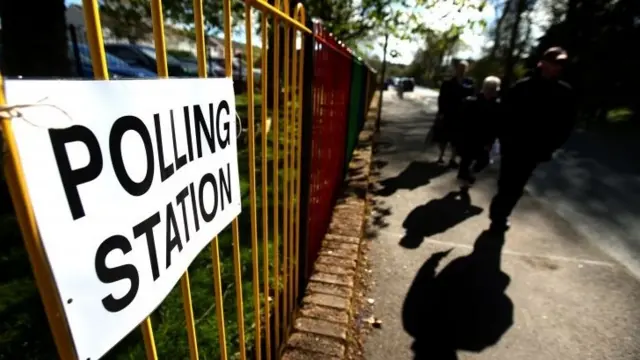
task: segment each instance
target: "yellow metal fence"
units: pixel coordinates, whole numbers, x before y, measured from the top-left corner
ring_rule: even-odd
[[[295,39],[313,35],[306,25],[305,10],[301,4],[290,10],[289,2],[276,0],[273,6],[262,0],[246,0],[244,16],[246,37],[247,89],[248,183],[249,207],[250,227],[241,229],[250,233],[250,271],[243,271],[247,259],[241,259],[240,223],[238,217],[231,223],[233,276],[235,287],[236,319],[225,319],[221,253],[217,236],[211,242],[210,264],[213,281],[214,305],[220,359],[239,358],[271,359],[279,357],[293,323],[299,292],[300,227],[301,155],[303,96],[304,40],[297,48]],[[59,356],[63,359],[75,359],[75,353],[61,303],[39,237],[17,153],[9,119],[2,119],[2,125],[8,149],[4,163],[7,181],[35,277]],[[82,4],[95,79],[108,80],[108,72],[102,35],[98,0],[83,0]],[[189,271],[183,274],[180,283],[189,358],[193,360],[211,356],[199,352],[199,343],[191,291]],[[151,0],[150,5],[157,64],[157,75],[162,78],[169,77],[161,0]],[[261,12],[261,45],[260,114],[255,114],[254,74],[251,70],[254,62],[252,10]],[[194,19],[199,77],[207,77],[207,66],[203,12],[203,0],[193,0]],[[231,0],[221,0],[223,4],[225,63],[226,77],[232,77]],[[159,356],[154,338],[151,316],[139,324],[146,358],[156,360]],[[252,314],[250,324],[245,317],[243,297],[243,273],[251,273]],[[268,81],[270,75],[280,78],[279,71],[268,75],[268,43],[273,35],[273,69],[279,69],[283,61],[283,92],[279,81]],[[229,339],[225,332],[234,320],[236,339]],[[273,99],[268,99],[268,85],[273,83]],[[234,352],[229,354],[229,341],[234,343]],[[261,134],[257,134],[256,124],[259,118]],[[4,104],[4,95],[0,89],[0,104]],[[280,38],[280,28],[284,28],[284,37]]]

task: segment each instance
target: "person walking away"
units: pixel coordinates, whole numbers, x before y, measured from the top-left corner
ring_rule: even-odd
[[[568,60],[568,53],[560,47],[552,47],[545,51],[538,64],[534,74],[519,81],[507,92],[502,100],[505,112],[505,116],[498,128],[498,137],[501,148],[501,163],[498,182],[498,189],[490,205],[491,230],[503,232],[509,229],[508,219],[523,193],[525,186],[538,164],[550,160],[554,152],[565,143],[574,127],[576,118],[575,99],[573,90],[569,85],[559,79]]]
[[[483,170],[489,163],[489,153],[497,135],[496,133],[497,125],[501,117],[500,100],[498,96],[500,89],[501,80],[495,76],[490,76],[484,79],[480,95],[467,97],[463,103],[463,108],[461,116],[461,135],[457,146],[461,159],[457,177],[462,182],[464,187],[470,187],[475,181],[474,174]]]
[[[457,154],[454,143],[459,130],[460,110],[463,100],[469,96],[474,95],[474,88],[473,81],[465,76],[468,68],[468,63],[464,60],[457,63],[455,67],[455,76],[444,82],[441,86],[438,98],[438,114],[436,118],[434,133],[434,141],[438,144],[440,152],[437,162],[444,165],[444,155],[448,144],[452,146],[452,153],[449,165],[456,166],[455,158]]]

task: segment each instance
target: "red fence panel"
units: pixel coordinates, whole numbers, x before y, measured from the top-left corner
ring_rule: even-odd
[[[351,76],[351,69],[352,55],[330,34],[326,32],[320,23],[314,23],[313,27],[314,35],[314,47],[313,56],[314,72],[312,89],[313,107],[310,165],[309,192],[307,271],[309,271],[318,255],[323,238],[331,221],[332,210],[340,190],[344,176],[346,143]]]

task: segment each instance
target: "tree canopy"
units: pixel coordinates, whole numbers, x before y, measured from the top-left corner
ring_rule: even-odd
[[[483,57],[472,66],[472,74],[478,81],[489,74],[503,77],[503,86],[507,86],[516,79],[535,70],[541,54],[551,46],[562,46],[568,51],[570,62],[564,77],[576,89],[581,118],[588,123],[603,123],[608,121],[612,113],[625,113],[629,118],[638,119],[640,95],[637,84],[640,80],[640,71],[637,65],[640,60],[640,56],[632,44],[640,42],[640,3],[636,0],[499,0],[493,2],[497,17],[495,23],[489,27],[487,45]]]
[[[152,29],[150,20],[151,16],[150,4],[148,0],[130,0],[125,2],[118,0],[103,0],[101,4],[101,13],[105,15],[105,25],[118,38],[127,39],[131,44],[143,39],[151,33]],[[194,30],[193,0],[163,0],[163,14],[166,20],[174,24],[178,24],[189,32]],[[203,9],[205,32],[210,34],[223,29],[223,14],[222,2],[218,0],[203,0]],[[232,1],[232,18],[235,22],[243,20],[244,3],[237,1]]]
[[[566,78],[577,90],[581,100],[581,108],[583,116],[590,121],[606,121],[609,111],[621,108],[629,109],[638,118],[640,99],[640,92],[637,85],[640,80],[640,71],[638,67],[640,55],[632,44],[637,44],[640,40],[640,2],[632,0],[565,0],[564,13],[560,20],[550,26],[539,40],[538,44],[532,48],[531,55],[527,61],[528,66],[534,66],[539,55],[550,46],[562,46],[567,49],[571,62]]]

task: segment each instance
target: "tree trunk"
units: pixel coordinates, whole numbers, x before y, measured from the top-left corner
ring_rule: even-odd
[[[380,74],[380,82],[379,86],[380,92],[377,107],[376,130],[378,133],[380,129],[381,115],[383,99],[383,93],[386,73],[386,69],[387,63],[386,59],[388,43],[389,36],[388,32],[385,36],[385,41],[383,47],[383,57]]]
[[[513,0],[505,0],[504,7],[503,5],[502,13],[496,24],[494,36],[493,42],[494,41],[493,45],[488,56],[491,61],[495,60],[497,52],[500,47],[502,32],[502,28],[505,20],[509,11],[509,7]]]
[[[526,0],[517,0],[516,5],[515,21],[511,30],[509,45],[507,52],[505,61],[504,76],[504,85],[507,89],[511,84],[513,80],[513,71],[516,63],[519,59],[515,56],[515,52],[518,42],[520,26],[522,18],[522,15],[526,8]]]
[[[0,15],[2,23],[1,43],[3,47],[2,55],[3,73],[7,76],[42,77],[66,77],[71,75],[71,68],[68,56],[68,51],[64,0],[47,0],[13,1],[6,0],[0,2]]]
[[[530,42],[531,38],[532,26],[533,22],[530,15],[525,18],[526,22],[526,29],[527,29],[523,37],[516,47],[517,54],[516,58],[518,59],[522,59],[524,55],[524,53],[528,50],[528,46]]]

